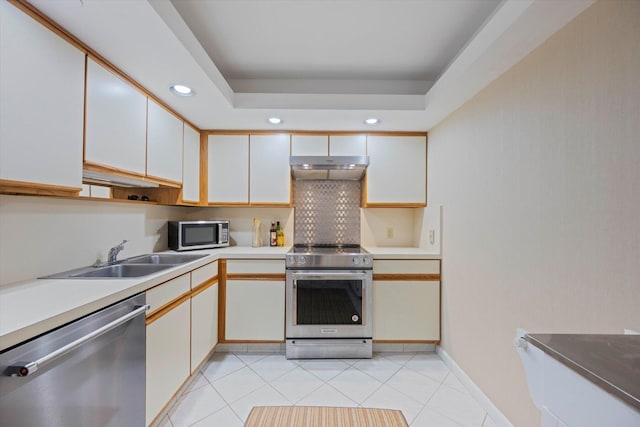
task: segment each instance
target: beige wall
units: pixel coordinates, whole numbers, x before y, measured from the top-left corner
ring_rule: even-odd
[[[125,239],[129,241],[119,257],[124,258],[140,254],[167,249],[167,220],[183,218],[189,208],[185,208],[135,204],[20,196],[0,195],[0,285],[34,278],[92,264],[99,258],[105,261],[109,248]]]
[[[429,133],[429,204],[443,204],[443,335],[442,346],[516,427],[540,426],[540,417],[529,396],[522,365],[511,343],[517,327],[537,332],[621,333],[623,328],[640,329],[640,20],[640,0],[597,2]]]

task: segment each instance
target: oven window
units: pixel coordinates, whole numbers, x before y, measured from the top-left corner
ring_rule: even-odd
[[[296,280],[296,324],[301,325],[362,325],[363,301],[362,296],[363,280]]]
[[[217,228],[215,225],[207,224],[183,224],[182,227],[183,246],[190,246],[216,243],[217,239]]]

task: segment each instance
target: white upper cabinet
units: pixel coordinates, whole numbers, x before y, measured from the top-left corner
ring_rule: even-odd
[[[148,105],[147,128],[147,159],[146,174],[151,177],[159,178],[182,184],[183,174],[183,121],[175,116],[151,99],[148,99]]]
[[[270,135],[251,135],[250,144],[250,173],[250,204],[280,204],[291,205],[291,182],[289,162],[290,150],[290,134],[274,134]]]
[[[293,134],[291,137],[291,156],[325,156],[329,155],[329,136],[325,135],[301,135]]]
[[[329,138],[329,155],[334,156],[364,156],[367,154],[366,135],[362,134],[354,134],[352,135],[331,135]]]
[[[366,176],[366,206],[384,205],[407,206],[426,206],[426,161],[427,151],[426,136],[369,136],[367,140],[367,149],[370,161]]]
[[[183,165],[183,175],[182,180],[183,184],[182,191],[182,201],[195,203],[199,202],[200,196],[200,133],[186,124],[184,126]]]
[[[1,1],[0,9],[0,180],[15,181],[59,187],[76,195],[82,185],[82,162],[84,75],[84,53],[78,50],[6,1]]]
[[[249,200],[249,135],[210,135],[208,139],[208,204],[248,204]]]
[[[141,175],[145,175],[146,163],[146,133],[147,97],[124,81],[89,58],[87,65],[86,121],[85,161],[91,163]]]

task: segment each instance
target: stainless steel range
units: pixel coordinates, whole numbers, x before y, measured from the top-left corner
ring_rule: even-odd
[[[334,246],[330,245],[308,246],[295,245],[286,257],[286,358],[372,358],[372,256],[358,245],[348,246]]]

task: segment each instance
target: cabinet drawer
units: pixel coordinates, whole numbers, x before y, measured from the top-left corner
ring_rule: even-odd
[[[245,259],[235,260],[227,260],[227,273],[234,274],[259,273],[276,274],[285,274],[285,263],[283,259],[253,259],[249,260]]]
[[[147,317],[155,311],[171,301],[190,291],[191,282],[189,273],[187,273],[162,284],[147,291],[146,296],[146,301],[151,307],[147,315]]]
[[[211,263],[203,266],[191,272],[191,289],[194,289],[198,286],[214,277],[218,275],[218,263],[219,262],[215,261]]]
[[[374,260],[373,267],[373,274],[440,274],[440,260]]]

